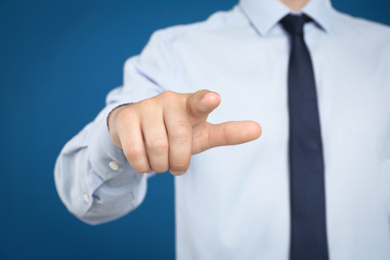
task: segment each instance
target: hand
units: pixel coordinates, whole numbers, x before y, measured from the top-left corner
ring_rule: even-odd
[[[259,124],[253,121],[227,122],[215,125],[206,121],[208,116],[220,103],[220,97],[217,93],[206,90],[201,90],[191,94],[181,94],[170,91],[166,91],[152,98],[135,103],[118,107],[111,112],[108,119],[110,134],[115,144],[122,149],[132,168],[138,172],[149,172],[154,171],[158,173],[169,171],[174,175],[183,175],[189,167],[191,155],[196,154],[216,146],[239,144],[257,139],[261,134],[261,128]]]

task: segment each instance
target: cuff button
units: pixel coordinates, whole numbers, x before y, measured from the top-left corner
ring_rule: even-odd
[[[85,202],[89,202],[90,200],[90,196],[86,193],[84,193],[84,197],[83,195]]]
[[[117,171],[119,168],[119,164],[115,161],[110,161],[109,164],[109,166],[112,170]]]

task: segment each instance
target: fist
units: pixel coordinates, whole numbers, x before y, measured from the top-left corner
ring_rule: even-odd
[[[134,104],[130,104],[118,107],[111,112],[108,118],[108,124],[111,137],[116,145],[123,150],[125,156],[134,170],[141,173],[153,171],[159,173],[169,171],[174,175],[181,175],[185,173],[190,164],[191,155],[198,153],[217,146],[239,144],[257,139],[261,134],[261,128],[258,123],[251,121],[243,121],[227,122],[215,125],[207,122],[207,116],[221,103],[221,98],[217,93],[206,90],[202,90],[189,94],[184,94],[166,91],[152,98],[144,100]]]

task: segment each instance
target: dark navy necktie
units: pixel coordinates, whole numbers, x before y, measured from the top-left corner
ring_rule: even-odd
[[[324,174],[324,168],[321,135],[314,74],[309,51],[304,41],[303,30],[304,23],[310,20],[306,15],[295,15],[289,14],[280,21],[282,25],[289,35],[291,48],[288,69],[288,81],[289,131],[290,194],[291,220],[290,260],[317,260],[328,259],[328,252],[326,228],[326,220]]]

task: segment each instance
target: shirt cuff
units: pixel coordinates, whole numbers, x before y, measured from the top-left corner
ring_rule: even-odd
[[[116,146],[111,137],[106,123],[107,117],[112,110],[122,104],[118,104],[114,105],[108,106],[96,120],[95,122],[96,126],[94,130],[89,139],[89,143],[88,147],[89,151],[89,160],[93,171],[104,181],[108,180],[118,175],[123,172],[132,173],[136,173],[136,171],[131,167],[123,153],[122,149]]]

